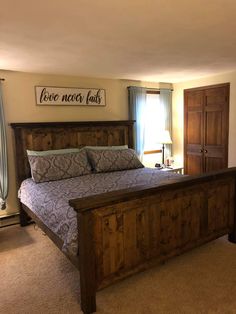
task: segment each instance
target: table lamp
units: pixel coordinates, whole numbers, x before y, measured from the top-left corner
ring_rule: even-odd
[[[159,135],[158,133],[158,143],[161,143],[162,145],[162,163],[164,166],[165,152],[165,144],[172,144],[172,141],[170,136],[170,132],[167,130],[162,131]]]

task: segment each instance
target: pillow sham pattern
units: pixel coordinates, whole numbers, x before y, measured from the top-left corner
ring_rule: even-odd
[[[112,150],[106,149],[108,150],[87,150],[88,157],[94,171],[98,173],[99,172],[109,172],[113,171],[133,169],[142,168],[144,167],[142,163],[139,160],[134,150],[130,149]]]
[[[33,179],[36,183],[51,181],[75,177],[91,173],[91,167],[88,161],[86,151],[82,150],[74,153],[61,154],[40,156],[28,156],[29,161],[31,170],[31,174]]]

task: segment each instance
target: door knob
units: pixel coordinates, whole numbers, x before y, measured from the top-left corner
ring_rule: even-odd
[[[200,153],[204,152],[203,151],[203,149],[200,149]]]
[[[206,153],[209,151],[205,150],[203,151]]]

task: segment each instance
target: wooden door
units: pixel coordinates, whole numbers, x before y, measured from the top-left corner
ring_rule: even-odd
[[[205,172],[207,172],[227,168],[228,164],[228,131],[229,109],[229,85],[227,86],[218,87],[205,90],[205,119],[204,156]]]
[[[221,85],[209,86],[195,89],[185,90],[185,169],[185,173],[192,174],[197,174],[226,168],[228,164],[228,131],[229,109],[229,84],[219,84]]]
[[[184,138],[185,142],[185,163],[184,167],[185,173],[190,174],[198,174],[204,172],[202,155],[203,149],[203,145],[202,145],[204,137],[203,131],[204,125],[204,114],[203,110],[204,106],[204,92],[196,90],[198,91],[186,92],[185,90],[185,134]]]

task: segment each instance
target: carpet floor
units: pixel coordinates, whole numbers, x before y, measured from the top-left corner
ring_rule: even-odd
[[[227,314],[236,313],[236,245],[229,243],[224,237],[210,243],[178,257],[173,258],[163,265],[157,266],[149,270],[131,277],[97,293],[97,314],[189,314],[208,313]],[[0,229],[0,314],[32,314],[36,313],[53,314],[82,314],[78,300],[79,292],[79,273],[75,268],[47,237],[39,229],[35,229],[33,225],[23,228],[17,225]]]

